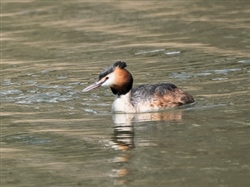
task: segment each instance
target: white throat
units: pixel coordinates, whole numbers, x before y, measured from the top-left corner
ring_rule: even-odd
[[[112,105],[112,112],[119,113],[135,113],[136,110],[135,109],[131,102],[131,92],[130,90],[127,94],[123,95],[117,95]]]

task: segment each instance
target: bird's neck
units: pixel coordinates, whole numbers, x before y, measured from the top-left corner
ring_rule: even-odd
[[[116,95],[116,97],[113,103],[112,107],[112,111],[116,113],[134,113],[135,111],[135,109],[131,102],[131,89],[129,92],[123,95]]]

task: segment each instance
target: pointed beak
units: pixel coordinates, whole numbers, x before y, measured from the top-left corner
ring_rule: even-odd
[[[105,81],[106,80],[100,80],[90,85],[81,91],[83,92],[87,92],[96,88],[100,87]]]

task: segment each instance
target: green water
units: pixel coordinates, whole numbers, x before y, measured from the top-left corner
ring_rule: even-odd
[[[250,164],[250,123],[249,110],[250,76],[250,4],[245,1],[115,1],[52,1],[24,0],[20,1],[2,0],[1,5],[1,177],[1,186],[111,186],[193,186],[249,186]],[[88,93],[82,93],[81,90],[96,80],[100,71],[117,60],[127,61],[127,69],[134,75],[134,85],[150,83],[171,82],[193,95],[196,101],[194,106],[160,112],[134,115],[111,114],[110,110],[114,97],[109,89],[102,88]]]

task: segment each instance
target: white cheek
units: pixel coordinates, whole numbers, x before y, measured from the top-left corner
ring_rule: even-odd
[[[115,82],[115,74],[112,73],[107,76],[108,78],[109,76],[109,79],[105,81],[102,85],[103,86],[109,87],[113,85]]]

